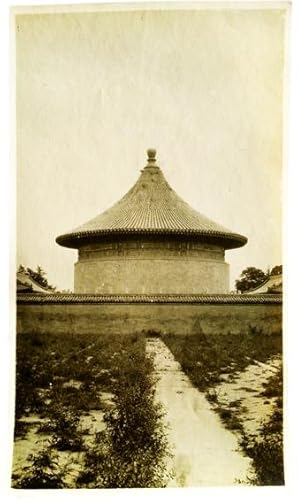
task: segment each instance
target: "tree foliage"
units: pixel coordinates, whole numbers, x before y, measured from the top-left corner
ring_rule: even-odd
[[[276,265],[278,266],[274,266],[271,270],[270,274],[271,276],[280,275],[282,274],[282,265]]]
[[[35,272],[34,270],[33,270],[29,267],[25,268],[23,265],[19,265],[18,272],[22,272],[26,274],[31,277],[31,279],[41,286],[49,290],[55,291],[56,287],[53,286],[48,283],[47,274],[42,267],[38,265]]]
[[[242,293],[246,293],[245,292],[255,288],[261,284],[266,280],[267,276],[262,270],[254,267],[248,267],[243,270],[240,276],[240,279],[236,280],[235,284],[236,286],[236,290]]]

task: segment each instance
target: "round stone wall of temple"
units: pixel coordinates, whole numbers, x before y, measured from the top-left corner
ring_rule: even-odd
[[[143,239],[125,240],[82,247],[79,251],[79,259],[75,266],[75,293],[123,294],[170,294],[227,293],[229,284],[228,264],[224,263],[224,249],[212,244],[208,245],[197,241],[182,241],[169,239],[149,240]]]
[[[176,192],[170,187],[156,161],[156,153],[151,148],[148,152],[148,162],[135,184],[123,198],[112,207],[85,224],[70,232],[59,236],[56,240],[60,245],[78,249],[78,260],[75,266],[75,293],[116,294],[200,294],[227,293],[229,288],[229,267],[225,260],[225,250],[242,246],[248,241],[244,236],[234,233],[197,212],[178,196]]]

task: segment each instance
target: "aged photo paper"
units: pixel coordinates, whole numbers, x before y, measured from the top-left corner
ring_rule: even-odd
[[[15,290],[17,298],[14,345],[16,393],[11,486],[15,490],[72,489],[75,494],[121,488],[165,488],[182,495],[184,487],[231,487],[230,491],[258,490],[258,486],[284,487],[284,396],[285,334],[282,319],[284,275],[283,219],[288,85],[288,44],[290,7],[288,2],[188,2],[137,3],[11,6],[11,24],[14,150],[16,194]]]

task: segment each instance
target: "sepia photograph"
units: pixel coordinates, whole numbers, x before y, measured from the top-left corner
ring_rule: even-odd
[[[15,122],[16,240],[16,265],[13,278],[16,293],[10,299],[15,304],[14,433],[12,446],[11,489],[87,489],[285,486],[284,425],[283,226],[288,56],[289,2],[126,2],[65,5],[11,6],[11,49]]]

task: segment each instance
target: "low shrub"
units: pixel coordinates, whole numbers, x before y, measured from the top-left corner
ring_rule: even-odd
[[[74,411],[61,405],[55,405],[49,408],[48,416],[48,420],[46,423],[42,423],[39,429],[39,432],[50,433],[52,436],[52,442],[51,446],[55,448],[59,451],[78,451],[82,450],[83,446],[82,432],[79,428],[80,418]]]
[[[254,474],[250,481],[256,485],[284,485],[284,479],[283,444],[283,428],[282,405],[283,388],[282,381],[282,368],[280,368],[276,374],[269,379],[266,385],[266,389],[272,389],[272,397],[277,397],[274,406],[274,410],[268,422],[264,424],[260,430],[260,439],[252,441],[244,432],[241,443],[242,447],[249,457],[253,459]]]
[[[29,456],[30,464],[23,469],[21,478],[16,479],[16,481],[13,485],[14,488],[27,489],[40,489],[65,488],[65,483],[64,479],[65,475],[65,468],[59,468],[57,455],[53,450],[50,445],[45,448],[36,455]]]
[[[160,405],[154,402],[154,389],[153,364],[151,359],[145,356],[143,343],[134,344],[118,358],[117,365],[112,372],[115,382],[112,389],[114,406],[105,414],[106,431],[97,435],[93,448],[87,451],[84,472],[79,476],[78,484],[94,488],[164,487],[168,481],[167,460],[170,456],[164,427],[162,422],[163,412]]]
[[[25,437],[28,431],[28,429],[30,426],[31,425],[27,423],[19,420],[16,420],[14,428],[14,439],[20,439]]]
[[[151,329],[147,330],[143,330],[143,332],[142,332],[146,337],[151,338],[158,338],[162,336],[162,333],[158,330]]]
[[[251,483],[259,486],[274,485],[284,485],[284,479],[283,446],[282,431],[277,431],[275,423],[272,427],[272,421],[270,421],[261,428],[261,439],[253,442],[244,434],[241,442],[241,446],[246,453],[253,461],[254,474],[250,479],[249,477]],[[273,419],[275,418],[273,414]]]
[[[217,392],[213,389],[210,389],[206,394],[206,398],[207,398],[209,402],[213,403],[217,403],[218,401],[218,396]]]

